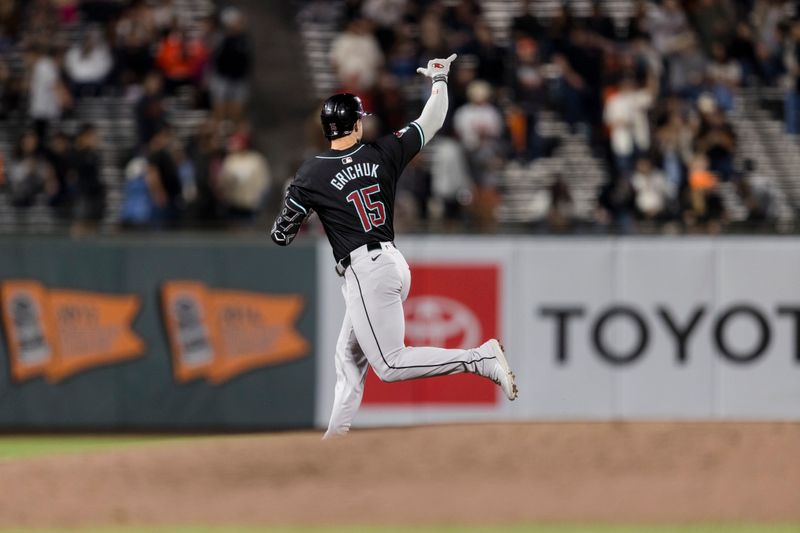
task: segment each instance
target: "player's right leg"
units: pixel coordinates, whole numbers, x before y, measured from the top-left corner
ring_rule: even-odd
[[[346,311],[339,337],[337,342],[335,356],[336,382],[333,406],[327,430],[323,438],[327,439],[346,434],[361,403],[368,366],[368,362],[357,341],[349,313]]]
[[[410,281],[407,264],[397,250],[384,251],[357,257],[345,272],[347,306],[358,342],[379,378],[385,381],[397,381],[467,372],[475,373],[493,380],[501,386],[509,399],[516,398],[516,389],[513,382],[513,377],[498,342],[491,340],[477,348],[465,349],[447,349],[435,347],[406,347],[404,343],[405,327],[402,298]]]

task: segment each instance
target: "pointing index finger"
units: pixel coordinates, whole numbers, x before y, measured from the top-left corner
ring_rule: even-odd
[[[446,61],[449,63],[450,63],[456,59],[457,58],[457,54],[455,52],[448,57]]]

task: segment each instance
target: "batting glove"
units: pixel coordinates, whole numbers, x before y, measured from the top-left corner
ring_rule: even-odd
[[[446,59],[433,59],[428,62],[427,68],[418,68],[417,72],[425,76],[432,78],[433,82],[442,81],[447,82],[447,77],[449,72],[450,64],[456,59],[457,55],[454,53]]]

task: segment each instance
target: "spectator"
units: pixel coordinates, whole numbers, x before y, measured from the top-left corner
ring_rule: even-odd
[[[464,217],[463,206],[471,200],[472,194],[472,186],[467,158],[461,145],[453,136],[440,131],[431,147],[431,191],[433,200],[437,203],[443,217],[446,230],[454,230]]]
[[[696,139],[696,148],[707,156],[711,171],[715,173],[724,181],[728,181],[732,176],[734,168],[734,154],[736,147],[736,135],[732,126],[721,110],[717,108],[714,99],[708,96],[704,96],[698,102],[698,108],[701,114],[701,120]]]
[[[635,200],[635,193],[629,179],[622,177],[616,177],[608,181],[599,191],[598,208],[595,219],[600,225],[608,227],[623,234],[631,234],[634,229],[634,219],[633,215],[636,209]]]
[[[619,91],[607,99],[604,115],[605,121],[610,130],[612,151],[614,155],[618,174],[626,178],[630,176],[636,156],[645,153],[650,147],[650,135],[648,117],[648,113],[653,104],[653,86],[642,88],[638,87],[634,79],[630,77],[624,77],[620,85]]]
[[[654,167],[651,160],[644,156],[636,161],[636,170],[632,178],[632,186],[636,194],[636,207],[641,216],[647,220],[656,220],[663,217],[667,209],[668,203],[673,194],[670,188],[669,183],[661,170]]]
[[[400,228],[419,228],[430,221],[431,193],[431,174],[426,165],[422,163],[421,158],[414,158],[402,173],[398,182],[396,195],[397,199],[397,204],[395,212],[395,217],[400,220]]]
[[[198,222],[205,223],[213,223],[221,218],[221,211],[219,187],[219,173],[225,157],[224,142],[221,134],[213,121],[209,120],[201,126],[194,138],[189,151],[195,171],[195,179],[196,193],[194,203],[192,207],[194,219]],[[315,122],[317,136],[324,138],[319,133],[318,115]]]
[[[160,43],[156,56],[156,61],[165,78],[167,94],[175,94],[175,90],[179,87],[187,85],[196,84],[202,72],[202,68],[207,59],[208,53],[204,43],[198,39],[192,39],[185,30],[172,29]]]
[[[362,5],[361,12],[364,18],[368,19],[376,25],[375,33],[383,51],[389,50],[394,46],[396,35],[395,29],[401,23],[407,8],[408,0],[365,0]]]
[[[580,123],[587,123],[597,130],[602,124],[602,104],[600,87],[604,84],[603,66],[606,62],[606,51],[589,32],[576,28],[572,33],[564,51],[553,56],[553,63],[558,69],[558,96],[560,105],[566,120],[573,130]]]
[[[767,82],[772,84],[783,71],[782,39],[780,27],[785,25],[786,16],[785,11],[787,3],[782,0],[756,0],[751,17],[753,22],[755,35],[757,56]]]
[[[10,45],[18,38],[18,34],[21,27],[20,21],[21,13],[21,4],[14,0],[5,0],[0,3],[0,45],[4,48]]]
[[[148,145],[148,166],[146,180],[150,197],[155,205],[154,219],[158,225],[175,225],[178,221],[182,204],[182,189],[179,174],[172,153],[173,138],[170,126],[164,126],[154,134]]]
[[[515,61],[513,67],[513,76],[510,89],[515,104],[514,109],[519,111],[524,118],[522,138],[524,138],[524,153],[519,153],[520,144],[518,140],[517,154],[527,160],[537,159],[541,154],[541,142],[537,129],[537,118],[545,98],[545,81],[543,73],[543,68],[539,61],[537,43],[531,39],[525,38],[518,41],[516,45]]]
[[[721,42],[716,42],[712,44],[712,61],[708,64],[707,71],[707,75],[717,104],[723,111],[728,112],[732,110],[734,106],[734,97],[737,92],[742,79],[742,70],[740,64],[728,57],[727,51]]]
[[[502,149],[501,140],[503,133],[503,121],[500,113],[491,102],[492,92],[491,85],[481,79],[470,83],[467,90],[468,103],[456,110],[453,119],[454,128],[469,154],[470,164],[474,175],[473,179],[477,186],[473,204],[481,231],[494,231],[496,224],[495,211],[500,202],[497,190],[498,173],[502,165]]]
[[[795,21],[791,27],[784,54],[784,61],[787,74],[787,83],[784,112],[785,116],[785,128],[787,133],[795,135],[800,134],[800,21]]]
[[[454,120],[454,126],[459,137],[469,151],[480,150],[488,145],[494,145],[498,143],[502,134],[503,122],[501,115],[491,102],[492,90],[490,85],[482,80],[476,80],[470,84],[467,91],[469,102],[455,111]]]
[[[349,24],[346,31],[341,34],[333,41],[330,54],[330,58],[337,75],[341,87],[352,92],[359,93],[370,89],[376,84],[379,68],[383,65],[384,58],[377,40],[371,33],[370,23],[364,19],[356,19]]]
[[[111,53],[107,44],[98,30],[94,29],[87,32],[81,43],[73,46],[67,51],[64,61],[64,68],[71,83],[73,95],[78,98],[85,96],[97,96],[100,92],[110,73],[113,66]]]
[[[689,209],[683,217],[690,228],[699,228],[711,233],[717,233],[721,232],[724,210],[721,197],[718,190],[718,180],[716,175],[709,170],[709,160],[703,153],[697,153],[692,161],[689,179]]]
[[[474,24],[474,37],[458,51],[460,56],[471,55],[475,57],[478,65],[477,76],[491,83],[494,87],[498,87],[504,82],[505,74],[506,50],[496,44],[490,28],[484,20],[480,19]]]
[[[26,208],[31,206],[35,203],[37,195],[41,192],[48,177],[49,169],[46,163],[39,155],[37,135],[31,131],[26,131],[18,140],[10,162],[8,166],[7,183],[9,190],[9,199],[12,206],[19,208]]]
[[[232,221],[251,222],[262,205],[264,199],[264,195],[270,184],[270,176],[266,159],[260,154],[248,146],[247,138],[243,133],[239,132],[232,136],[229,142],[229,153],[223,163],[219,178],[223,201],[226,203],[229,217]]]
[[[563,232],[569,230],[572,220],[573,199],[568,185],[560,172],[555,174],[554,179],[548,188],[549,196],[549,205],[547,215],[547,224],[550,230],[557,232]]]
[[[96,231],[104,216],[106,204],[106,188],[100,174],[100,168],[99,139],[96,128],[91,124],[83,124],[76,139],[73,164],[76,196],[75,217],[72,229],[74,235],[82,235]]]
[[[694,24],[704,51],[712,54],[712,47],[715,42],[729,42],[737,22],[737,15],[733,3],[729,0],[699,0],[692,3],[690,10]]]
[[[446,35],[440,15],[430,9],[422,18],[419,25],[421,50],[418,59],[420,64],[425,64],[428,60],[439,57],[447,57],[451,50],[446,39]]]
[[[0,118],[6,118],[18,108],[21,95],[20,86],[21,82],[20,78],[16,77],[12,74],[11,70],[6,62],[0,59]]]
[[[707,60],[697,42],[690,34],[680,49],[673,53],[669,59],[667,72],[668,78],[668,89],[672,94],[676,94],[686,99],[695,99],[702,90],[707,68]]]
[[[680,190],[686,179],[686,165],[691,160],[692,152],[693,132],[683,117],[680,107],[680,101],[674,98],[669,101],[672,106],[663,125],[659,128],[656,134],[657,142],[657,150],[661,157],[661,165],[664,171],[671,190],[675,193]]]
[[[501,114],[491,102],[492,92],[491,86],[483,80],[476,80],[470,84],[467,91],[469,102],[455,111],[453,119],[453,124],[455,131],[468,151],[477,184],[481,187],[488,187],[492,188],[496,185],[494,173],[498,168],[501,154],[501,140],[503,133],[503,120]]]
[[[760,56],[765,49],[759,47],[755,40],[752,28],[748,22],[744,21],[738,21],[735,34],[729,46],[729,54],[737,63],[741,71],[741,85],[750,85],[757,78],[765,82],[769,82],[769,76],[765,69]]]
[[[238,120],[242,115],[243,108],[248,94],[248,79],[252,66],[252,51],[250,41],[245,31],[244,17],[240,11],[234,8],[226,8],[222,14],[222,21],[225,34],[214,51],[213,70],[210,86],[215,115],[217,119]]]
[[[148,163],[146,157],[136,155],[127,165],[124,172],[125,180],[123,191],[123,199],[121,211],[121,224],[127,228],[138,228],[145,227],[153,222],[156,207],[150,194],[147,182]]]
[[[33,119],[36,133],[41,144],[46,138],[49,126],[60,118],[65,101],[65,92],[60,80],[57,66],[49,50],[45,48],[35,47],[30,52],[27,57],[31,69],[30,78],[30,91],[29,116]]]
[[[66,219],[71,217],[74,198],[74,187],[72,182],[73,158],[71,140],[64,132],[57,132],[51,139],[45,154],[51,170],[48,174],[45,189],[48,199],[48,204],[57,218]]]
[[[661,3],[650,3],[650,8],[647,15],[646,27],[652,37],[653,43],[660,54],[669,60],[673,54],[685,48],[687,41],[693,39],[688,21],[685,14],[680,5],[678,0],[665,0]]]
[[[441,19],[446,32],[446,40],[448,49],[453,50],[459,50],[469,42],[475,38],[475,30],[481,15],[481,6],[479,0],[462,0],[460,1],[451,3],[445,10]]]
[[[754,160],[746,159],[744,163],[743,174],[736,184],[736,191],[741,201],[747,210],[747,222],[757,227],[763,227],[775,221],[775,196],[772,185],[772,180],[757,173],[757,166]]]
[[[122,15],[115,26],[115,51],[120,80],[125,85],[140,82],[153,67],[153,59],[150,53],[150,48],[156,37],[155,23],[152,11],[143,0],[133,0],[128,8]]]
[[[162,79],[159,73],[154,71],[148,74],[144,81],[143,87],[144,91],[135,105],[134,112],[136,121],[138,145],[141,147],[147,145],[154,134],[166,125],[166,110],[162,92]]]
[[[397,77],[403,80],[407,79],[415,75],[418,67],[417,54],[417,49],[414,41],[411,36],[401,33],[397,38],[393,47],[388,55],[387,64],[388,70]]]

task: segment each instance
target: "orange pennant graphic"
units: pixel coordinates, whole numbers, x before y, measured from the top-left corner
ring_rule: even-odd
[[[270,296],[234,291],[220,291],[212,291],[212,299],[216,322],[219,326],[220,355],[209,376],[212,382],[220,383],[236,375],[257,367],[290,361],[305,356],[309,347],[307,341],[299,335],[294,328],[294,324],[303,308],[303,298],[297,295],[279,296]]]
[[[94,293],[55,289],[50,291],[50,304],[55,320],[59,342],[59,350],[53,363],[47,367],[45,374],[49,381],[56,382],[76,373],[95,366],[119,362],[140,356],[144,351],[144,342],[131,330],[131,325],[139,308],[138,298],[133,295],[114,296]]]
[[[3,316],[11,358],[12,375],[19,381],[42,375],[52,382],[58,382],[76,373],[96,366],[119,362],[144,355],[144,342],[132,331],[132,323],[139,308],[138,296],[132,295],[109,295],[93,292],[57,289],[47,290],[40,282],[25,280],[3,282],[0,296],[3,308]]]
[[[185,281],[172,281],[162,286],[162,306],[173,356],[175,377],[180,383],[203,377],[214,383],[219,383],[256,368],[290,361],[303,357],[309,352],[309,343],[293,328],[304,306],[303,297],[298,295],[283,295],[279,296],[232,290],[210,290],[200,283]]]

